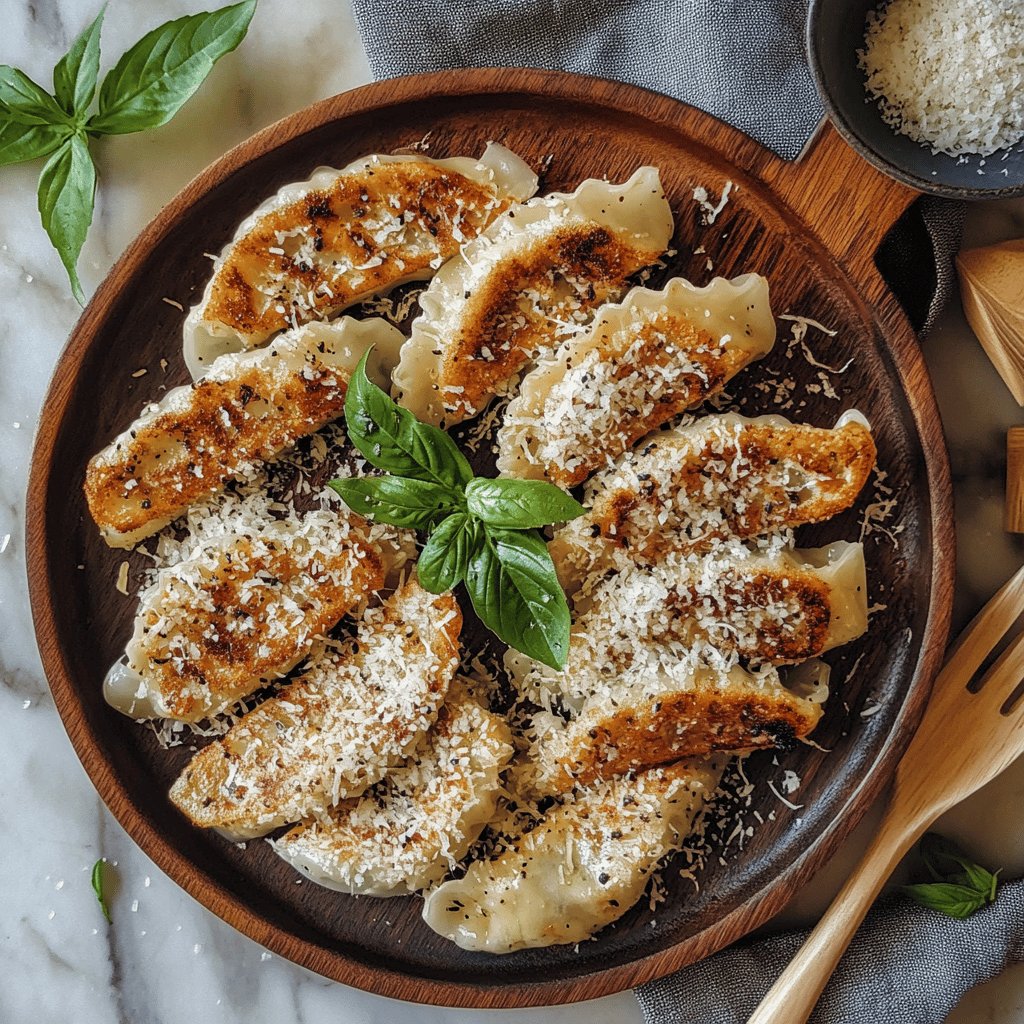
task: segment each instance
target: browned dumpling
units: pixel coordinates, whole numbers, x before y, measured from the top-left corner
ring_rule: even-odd
[[[519,478],[547,479],[565,488],[573,487],[626,452],[645,435],[719,392],[739,371],[771,350],[776,333],[767,280],[756,274],[744,274],[730,281],[719,277],[703,288],[677,277],[660,290],[633,288],[621,302],[601,307],[585,332],[564,342],[550,358],[544,358],[524,377],[519,392],[506,409],[499,437],[498,470]]]
[[[425,422],[449,425],[479,413],[496,394],[512,385],[531,359],[554,350],[560,340],[588,321],[596,308],[625,294],[631,275],[659,259],[667,247],[674,227],[672,215],[655,167],[642,167],[620,186],[591,178],[570,194],[552,194],[509,209],[455,259],[440,270],[419,300],[423,312],[415,321],[394,376],[396,398]]]
[[[474,238],[511,203],[528,199],[536,191],[537,177],[523,161],[505,147],[491,143],[480,158],[459,157],[437,160],[421,154],[364,156],[340,170],[319,167],[308,180],[283,187],[247,217],[218,259],[201,301],[190,311],[184,326],[184,358],[195,379],[203,375],[218,355],[259,345],[280,330],[331,317],[351,305],[406,281],[428,278],[466,242]]]
[[[412,579],[381,607],[368,610],[351,648],[330,651],[305,674],[240,719],[223,737],[199,751],[171,788],[170,798],[196,825],[218,829],[239,839],[262,835],[279,826],[308,818],[347,798],[360,795],[406,757],[433,724],[457,667],[461,615],[452,594],[430,595]]]
[[[374,348],[368,372],[380,382],[386,380],[403,335],[382,319],[357,320],[344,318],[332,324],[311,324],[282,336],[264,350],[219,357],[204,380],[169,391],[159,402],[147,406],[135,422],[89,462],[83,487],[89,508],[106,542],[113,547],[128,548],[163,528],[196,503],[219,492],[230,479],[243,476],[290,445],[342,415],[349,376],[367,350]]]
[[[512,736],[503,717],[486,710],[455,685],[431,730],[423,737],[406,762],[361,797],[345,801],[318,817],[296,826],[273,844],[276,852],[314,882],[344,892],[383,897],[418,891],[440,880],[464,856],[494,815],[502,789],[501,772],[513,755]]]

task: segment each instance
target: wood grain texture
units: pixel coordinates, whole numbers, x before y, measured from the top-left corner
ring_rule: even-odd
[[[1012,427],[1007,431],[1006,442],[1006,469],[1004,523],[1006,531],[1016,533],[1024,533],[1024,427]]]
[[[667,97],[598,79],[521,69],[473,69],[383,82],[318,103],[259,133],[206,170],[169,203],[123,255],[82,316],[56,369],[37,440],[29,487],[27,536],[31,596],[40,649],[55,701],[76,750],[110,810],[157,865],[214,912],[270,949],[324,975],[392,997],[461,1006],[515,1007],[587,999],[648,981],[708,955],[772,917],[830,856],[886,782],[920,715],[947,636],[954,564],[950,477],[941,426],[917,341],[873,265],[874,247],[914,194],[882,178],[827,130],[802,164],[786,165],[734,129]],[[100,680],[129,635],[135,603],[113,589],[121,553],[108,551],[86,515],[80,489],[86,460],[130,420],[157,389],[186,379],[179,352],[182,314],[161,299],[195,302],[211,269],[203,253],[219,251],[245,214],[283,183],[304,178],[318,164],[340,166],[360,155],[407,147],[429,133],[431,156],[479,153],[489,138],[505,143],[537,167],[552,154],[544,188],[567,191],[588,175],[622,180],[641,162],[658,165],[677,219],[676,254],[662,275],[681,274],[700,284],[717,274],[756,270],[770,278],[774,311],[805,314],[839,329],[835,339],[813,338],[818,358],[827,363],[855,362],[837,380],[839,400],[810,392],[795,418],[830,427],[843,408],[858,405],[874,423],[883,468],[900,504],[898,546],[881,534],[866,539],[872,598],[887,606],[876,614],[868,639],[830,656],[837,691],[814,738],[826,750],[803,746],[778,758],[804,779],[795,816],[759,780],[750,803],[766,820],[740,853],[701,871],[699,893],[671,867],[665,873],[669,899],[653,914],[639,906],[592,943],[495,957],[465,953],[435,936],[419,919],[419,899],[357,900],[302,884],[263,842],[243,849],[189,827],[166,800],[167,787],[189,752],[159,749],[149,733],[105,707]],[[804,386],[819,372],[798,357],[786,362],[782,347],[735,382],[750,414],[772,410],[756,385],[781,368]],[[841,518],[800,535],[806,545],[858,534],[864,501]],[[730,180],[736,189],[713,226],[704,226],[691,193],[700,184],[717,196]],[[751,758],[752,780],[770,765],[771,753]],[[146,566],[134,554],[131,580]],[[866,703],[878,703],[878,712],[861,718]],[[144,365],[151,373],[133,380],[132,371]]]

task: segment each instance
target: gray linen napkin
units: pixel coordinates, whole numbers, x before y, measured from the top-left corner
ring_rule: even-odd
[[[869,915],[829,983],[811,1019],[811,1024],[941,1024],[968,990],[1000,973],[1005,967],[1024,960],[1024,880],[1003,883],[995,902],[962,922],[925,909],[893,894],[883,897]],[[739,944],[672,976],[642,987],[635,991],[647,1024],[743,1024],[806,938],[805,933],[785,933],[755,942]]]
[[[521,66],[575,71],[636,84],[679,98],[739,128],[786,159],[796,159],[824,116],[805,58],[804,29],[807,0],[351,0],[373,73],[378,79],[465,66]],[[953,257],[959,244],[963,208],[957,203],[927,197],[914,205],[880,249],[880,265],[888,252],[887,279],[919,332],[926,333],[952,293],[955,280]]]
[[[794,159],[812,135],[823,114],[804,57],[803,28],[807,0],[351,0],[374,74],[379,78],[466,66],[527,66],[575,71],[626,81],[675,96],[740,128],[785,158]],[[967,990],[1024,957],[1024,881],[1003,885],[996,903],[962,923],[888,896],[869,917],[833,979],[813,1019],[818,1024],[856,1024],[883,1019],[894,1024],[939,1024]],[[736,946],[668,978],[640,988],[636,994],[649,1024],[729,1024],[743,1022],[806,937],[798,932]],[[926,332],[951,294],[955,280],[952,259],[958,247],[963,211],[959,204],[924,197],[902,218],[879,249],[878,264],[917,329]]]

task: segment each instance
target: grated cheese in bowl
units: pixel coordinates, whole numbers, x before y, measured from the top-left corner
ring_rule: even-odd
[[[973,153],[985,157],[1024,141],[1024,4],[1017,0],[892,0],[867,14],[865,47],[858,51],[859,66],[865,72],[867,93],[878,102],[883,119],[895,130],[939,152],[958,157]]]

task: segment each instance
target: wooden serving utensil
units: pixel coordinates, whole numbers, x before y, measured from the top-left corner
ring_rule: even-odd
[[[1024,611],[1024,567],[999,590],[958,639],[935,684],[921,724],[897,768],[886,813],[866,853],[815,929],[748,1020],[750,1024],[802,1024],[807,1021],[825,986],[867,912],[895,867],[913,844],[940,815],[982,787],[1009,766],[1024,750],[1024,630],[1018,633],[990,667],[975,681],[983,664]]]

